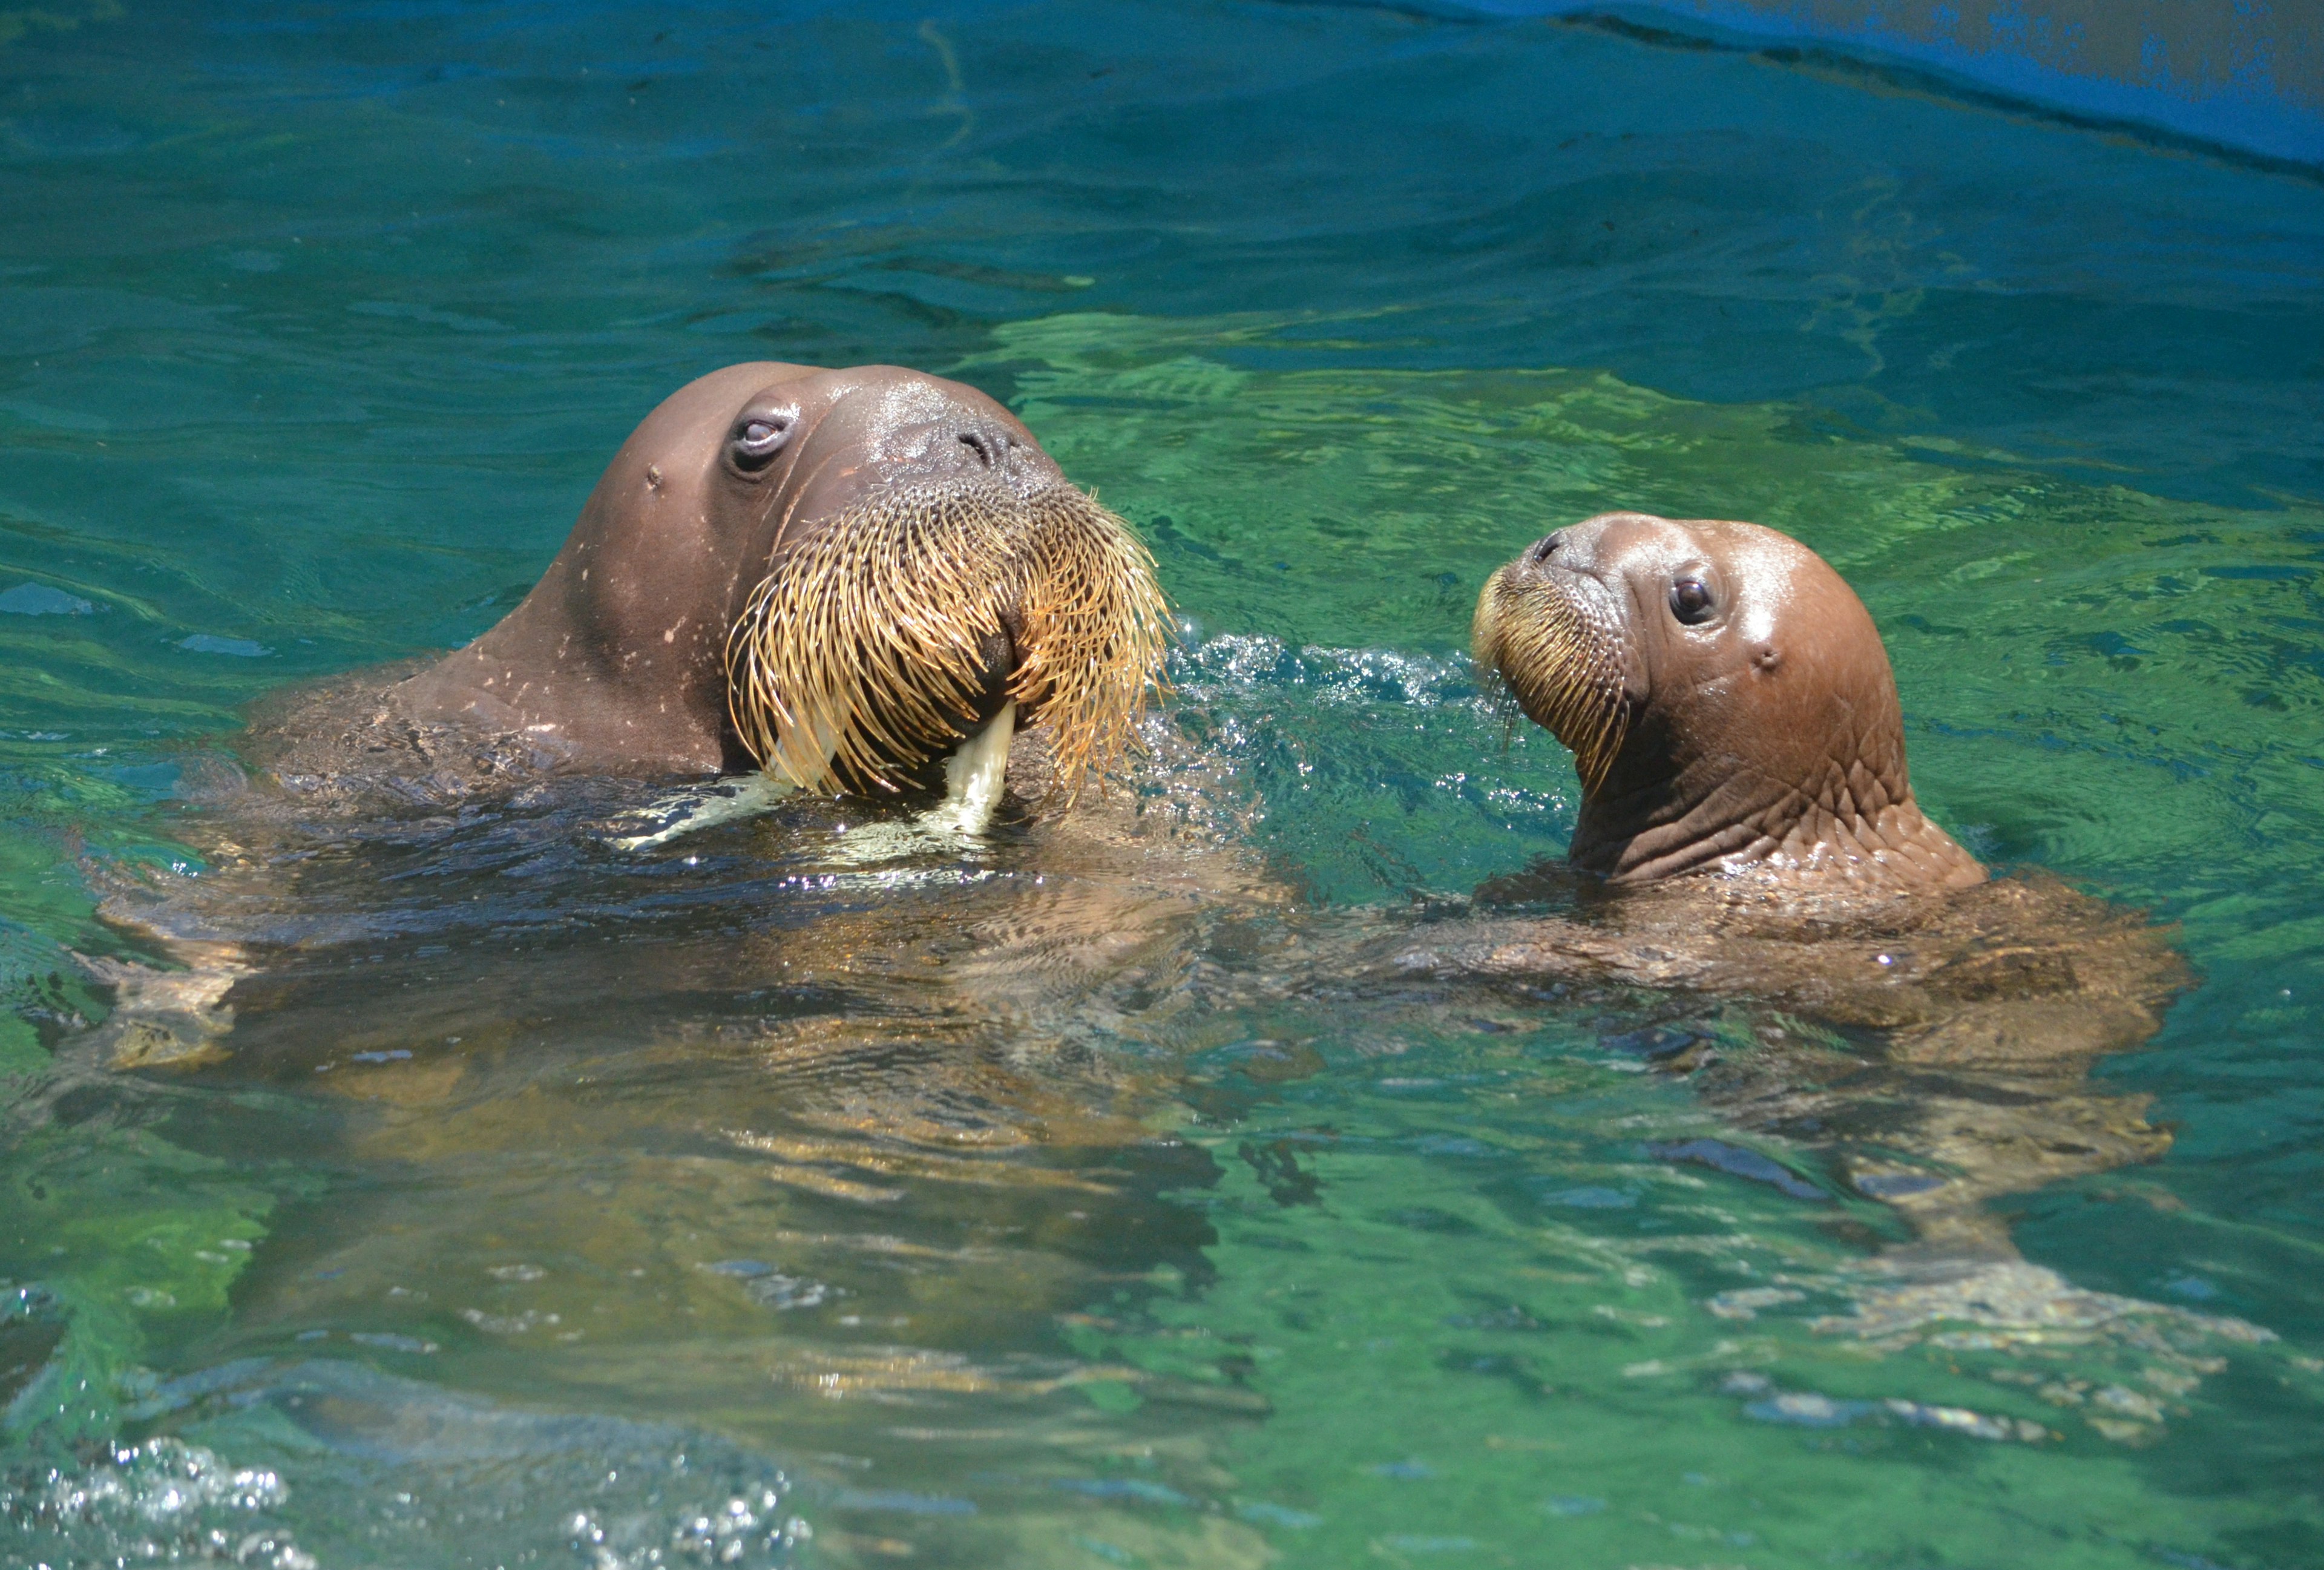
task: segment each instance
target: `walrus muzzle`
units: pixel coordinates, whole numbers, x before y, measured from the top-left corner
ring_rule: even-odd
[[[1163,660],[1168,615],[1151,556],[1119,518],[1073,487],[1054,485],[1024,496],[998,483],[970,481],[900,485],[859,501],[777,556],[730,632],[726,654],[730,714],[738,736],[767,772],[805,790],[899,789],[973,733],[1003,701],[1014,699],[1024,720],[1047,731],[1053,780],[1069,801],[1088,773],[1111,769],[1136,742],[1137,725]]]
[[[1472,624],[1471,652],[1487,689],[1498,688],[1572,751],[1585,792],[1598,791],[1623,743],[1629,717],[1624,681],[1622,623],[1608,590],[1593,579],[1554,571],[1535,563],[1530,554],[1497,570],[1481,594]]]

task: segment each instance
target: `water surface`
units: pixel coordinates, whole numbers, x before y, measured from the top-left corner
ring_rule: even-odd
[[[1579,26],[1265,5],[793,9],[383,5],[338,10],[132,6],[0,35],[0,968],[8,1203],[0,1237],[11,1564],[191,1556],[293,1564],[1688,1565],[2303,1565],[2324,1558],[2315,1437],[2324,1389],[2324,1074],[2313,1059],[2323,873],[2324,189],[2315,181],[1887,87]],[[620,783],[447,815],[418,810],[330,843],[237,919],[269,943],[217,1064],[121,1074],[92,1045],[109,997],[70,956],[158,958],[93,912],[128,872],[204,875],[189,816],[250,699],[290,683],[465,641],[523,594],[630,425],[687,376],[747,357],[919,365],[991,390],[1152,544],[1187,627],[1168,713],[1179,834],[1151,861],[1023,830],[974,857],[854,865],[826,806],[626,860],[592,839]],[[2145,1048],[2102,1064],[2090,1094],[2170,1138],[2160,1159],[2037,1186],[2000,1203],[2010,1240],[2079,1314],[2037,1334],[1990,1305],[1916,1320],[1879,1310],[1899,1217],[1647,1065],[1655,1030],[1727,1027],[1651,996],[1588,1008],[1508,993],[1323,999],[1271,985],[1318,922],[1392,928],[1563,847],[1577,790],[1563,753],[1480,705],[1460,648],[1484,573],[1551,526],[1616,504],[1775,523],[1838,563],[1888,633],[1923,803],[1987,860],[2046,872],[2172,922],[2201,979]]]

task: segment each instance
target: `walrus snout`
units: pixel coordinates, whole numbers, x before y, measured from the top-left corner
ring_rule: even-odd
[[[1573,751],[1584,789],[1595,790],[1621,742],[1629,717],[1626,678],[1628,661],[1618,614],[1601,583],[1576,572],[1559,554],[1568,550],[1564,530],[1547,536],[1492,575],[1480,596],[1472,625],[1472,657],[1489,686],[1497,686],[1532,720],[1546,728]]]
[[[857,473],[879,475],[881,484],[899,485],[984,482],[1002,485],[1020,497],[1067,482],[1059,467],[1005,410],[974,391],[916,373],[899,373],[890,379],[841,392],[824,417],[816,440],[819,451],[844,443],[858,448],[868,464]]]
[[[1520,571],[1555,575],[1578,575],[1602,580],[1619,569],[1610,565],[1637,550],[1645,541],[1667,535],[1671,529],[1668,521],[1643,513],[1611,511],[1552,531],[1508,564]]]
[[[1020,491],[1010,476],[982,468],[956,477],[890,485],[866,494],[779,552],[733,626],[727,649],[728,703],[735,732],[764,771],[807,789],[896,791],[927,780],[932,768],[1013,699],[1026,723],[1047,731],[1054,771],[1069,795],[1085,772],[1108,766],[1130,746],[1148,690],[1158,679],[1168,620],[1151,558],[1120,520],[1061,478]],[[993,431],[970,431],[994,444],[975,457],[1009,461]]]
[[[917,439],[911,459],[895,465],[899,479],[922,481],[992,479],[1005,485],[1021,495],[1062,481],[1064,476],[1041,450],[1020,439],[1004,421],[965,405],[910,435]]]
[[[1017,461],[1024,450],[1010,432],[994,422],[978,422],[955,431],[954,444],[965,452],[973,464],[988,471],[1001,472],[1024,466]]]
[[[764,567],[730,621],[724,669],[732,733],[761,768],[803,789],[895,791],[926,782],[944,759],[1013,700],[1021,723],[1044,726],[1059,779],[1069,781],[1120,755],[1158,668],[1166,616],[1151,559],[1121,522],[1076,488],[1010,413],[979,391],[897,367],[873,367],[780,383],[759,397],[796,400],[813,411],[813,423],[785,466],[767,471],[785,483]]]

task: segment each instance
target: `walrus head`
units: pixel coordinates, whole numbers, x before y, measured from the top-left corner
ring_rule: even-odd
[[[1071,485],[1019,420],[974,389],[893,366],[831,370],[761,362],[715,372],[677,392],[643,421],[610,464],[561,553],[527,599],[493,630],[416,681],[412,706],[424,716],[464,713],[556,740],[594,761],[679,771],[760,767],[794,785],[819,790],[893,790],[928,781],[944,756],[1013,700],[1021,723],[1046,728],[1052,768],[1065,790],[1123,753],[1161,660],[1167,623],[1151,558],[1118,518]]]
[[[1572,748],[1585,793],[1569,854],[1576,865],[1621,882],[1647,881],[1718,864],[1763,864],[1794,882],[1904,889],[1974,884],[1985,870],[1919,810],[1909,786],[1901,713],[1890,664],[1870,614],[1834,569],[1796,540],[1757,524],[1612,513],[1549,534],[1493,575],[1481,594],[1471,633],[1476,661],[1528,716]]]

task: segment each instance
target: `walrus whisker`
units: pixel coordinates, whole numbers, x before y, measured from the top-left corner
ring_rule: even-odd
[[[800,477],[796,471],[797,458],[792,459],[793,469],[787,485],[783,516],[774,533],[771,549],[779,552],[789,535],[790,528],[808,491],[833,464],[843,461],[845,454],[835,452],[824,455],[806,476]]]
[[[1619,630],[1597,624],[1603,619],[1560,587],[1545,584],[1517,586],[1507,567],[1495,573],[1480,600],[1472,629],[1473,658],[1501,692],[1571,750],[1586,794],[1593,794],[1602,786],[1628,728],[1628,715],[1618,658]]]
[[[900,488],[849,509],[807,540],[781,551],[730,631],[727,651],[729,714],[737,735],[764,769],[808,790],[838,790],[850,780],[894,791],[899,775],[969,737],[987,693],[991,647],[1013,643],[1018,660],[1006,678],[1006,696],[1050,731],[1053,776],[1069,802],[1083,779],[1132,748],[1148,688],[1157,679],[1168,623],[1151,558],[1115,516],[1070,487],[1052,487],[1026,499],[998,486],[958,484]]]
[[[907,758],[964,735],[977,697],[981,644],[1000,633],[997,562],[1005,557],[1003,533],[976,509],[962,509],[956,497],[941,492],[915,499],[949,527],[948,550],[939,550],[914,512],[892,504],[853,510],[785,556],[783,567],[760,586],[729,642],[730,704],[738,734],[760,760],[806,788],[835,789],[842,771],[894,790],[882,758]],[[804,759],[787,743],[802,732],[816,743]]]
[[[1169,623],[1152,557],[1116,518],[1091,498],[1067,489],[1037,494],[1028,506],[1033,514],[1022,619],[1024,655],[1010,686],[1013,696],[1038,711],[1053,734],[1053,769],[1070,802],[1086,774],[1111,762],[1134,746],[1149,686],[1158,679]]]

